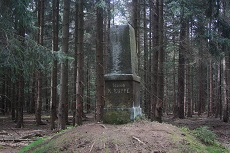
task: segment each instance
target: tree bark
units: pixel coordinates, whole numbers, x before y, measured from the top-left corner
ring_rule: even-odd
[[[154,121],[155,119],[155,112],[157,101],[157,90],[158,84],[157,86],[158,80],[158,59],[159,53],[157,47],[158,47],[159,39],[159,32],[158,34],[159,28],[159,0],[156,0],[156,2],[155,6],[152,6],[153,10],[153,29],[152,27],[153,35],[152,39],[153,45],[152,62],[152,69],[151,90],[151,121]]]
[[[223,93],[224,97],[223,95],[224,100],[223,111],[223,122],[228,122],[229,120],[229,110],[228,106],[229,108],[228,104],[229,100],[228,93],[228,74],[229,64],[227,60],[230,58],[226,55],[225,56],[225,58],[224,56],[222,63],[223,61],[223,73],[224,77],[223,82]],[[230,53],[226,53],[224,54],[229,54]]]
[[[96,49],[96,121],[98,122],[102,121],[103,117],[104,99],[104,69],[103,65],[104,63],[103,52],[104,54],[103,47],[103,8],[99,7],[97,7],[97,13],[96,11],[97,17],[97,24]],[[97,0],[97,3],[101,2],[99,1],[101,0]]]
[[[37,99],[36,108],[35,112],[36,124],[39,125],[42,123],[41,120],[42,101],[42,73],[40,68],[37,73],[38,80],[37,85],[38,83],[37,90]],[[38,3],[38,27],[39,25],[38,34],[38,44],[43,45],[44,28],[44,0],[39,0]]]
[[[136,42],[136,48],[138,63],[138,73],[139,75],[140,65],[140,58],[141,60],[140,55],[141,55],[140,52],[140,27],[139,29],[140,25],[140,4],[139,0],[132,0],[133,9],[132,20],[134,21],[132,21],[135,32]]]
[[[51,130],[55,129],[55,121],[57,118],[57,99],[57,59],[54,59],[53,61],[53,65],[51,75]],[[58,50],[58,36],[59,18],[59,0],[53,0],[52,13],[52,29],[53,27],[52,39],[53,43],[52,48],[53,52],[57,52]]]
[[[212,61],[210,58],[210,68],[209,66],[210,72],[209,70],[210,74],[209,80],[210,78],[209,85],[210,83],[209,88],[209,116],[212,116],[213,114],[213,73],[212,68],[213,70],[212,65]]]
[[[38,80],[37,87],[38,87],[37,91],[38,97],[37,95],[36,110],[35,115],[36,121],[36,125],[41,125],[42,123],[41,118],[42,102],[42,74],[41,70],[38,70],[37,75]]]
[[[191,90],[191,84],[190,83],[191,77],[190,73],[191,75],[190,68],[190,64],[188,61],[187,68],[187,102],[188,100],[187,105],[187,117],[192,117],[192,105]]]
[[[146,0],[144,0],[144,5],[143,9],[144,15],[144,24],[143,22],[144,26],[144,68],[143,66],[144,70],[144,106],[143,104],[144,108],[144,111],[147,116],[149,116],[149,112],[150,106],[149,108],[150,101],[148,99],[148,91],[147,87],[148,83],[147,81],[149,76],[148,75],[149,71],[148,73],[148,49],[147,34],[147,23],[146,18],[147,20],[146,9]]]
[[[74,94],[73,97],[72,110],[73,114],[72,125],[75,126],[76,122],[76,118],[77,118],[76,114],[77,104],[76,106],[77,100],[77,73],[78,69],[77,66],[78,60],[77,62],[78,54],[78,30],[79,22],[78,24],[79,14],[79,3],[77,0],[75,3],[75,43],[74,60],[74,78],[73,76],[74,83],[73,87],[74,91],[73,90]]]
[[[83,104],[84,88],[84,52],[83,48],[84,48],[83,44],[84,28],[84,23],[83,25],[84,19],[83,4],[83,0],[80,0],[79,3],[79,10],[78,8],[79,14],[78,12],[79,17],[78,22],[79,20],[78,29],[78,47],[77,52],[78,50],[77,57],[77,83],[76,87],[77,87],[76,93],[77,97],[77,123],[78,125],[82,125],[83,108]]]
[[[68,106],[67,107],[68,103],[68,59],[64,58],[61,63],[61,69],[60,88],[60,99],[58,107],[58,128],[59,130],[64,129],[66,129],[66,115],[69,115],[67,114],[66,114]],[[70,5],[70,1],[68,0],[64,0],[64,9],[63,16],[62,35],[62,52],[64,56],[66,56],[68,55],[68,51],[69,31],[69,17]]]
[[[184,100],[185,90],[184,92],[185,81],[184,76],[185,78],[185,59],[186,41],[186,35],[187,19],[184,18],[182,14],[181,21],[180,39],[179,48],[179,57],[178,74],[178,117],[182,119],[184,118]]]
[[[158,46],[159,50],[159,55],[158,59],[159,61],[158,70],[157,89],[157,101],[155,115],[156,121],[161,122],[162,122],[162,116],[164,97],[164,61],[165,57],[164,48],[164,36],[163,31],[164,29],[163,24],[164,26],[163,15],[163,0],[159,0],[159,6],[158,4],[159,10],[158,9],[159,13],[158,14],[159,18],[158,17],[159,21],[158,23],[160,25],[158,26],[159,28],[159,42]]]

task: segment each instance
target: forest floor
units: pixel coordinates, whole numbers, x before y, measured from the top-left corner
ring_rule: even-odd
[[[217,140],[223,145],[230,148],[230,123],[223,123],[220,119],[212,118],[193,116],[193,118],[179,119],[172,119],[172,116],[164,116],[163,121],[170,124],[162,124],[154,122],[144,121],[140,121],[124,125],[117,125],[97,124],[93,122],[93,115],[90,114],[87,121],[84,122],[83,126],[71,129],[66,136],[71,139],[73,139],[72,143],[68,144],[61,142],[60,148],[61,152],[69,149],[73,152],[93,152],[132,152],[136,150],[135,152],[167,152],[170,148],[172,153],[175,143],[189,143],[184,141],[183,138],[179,138],[176,134],[182,137],[185,135],[175,126],[183,127],[187,127],[190,129],[194,129],[202,126],[206,126],[217,135]],[[15,128],[15,123],[10,118],[10,116],[0,116],[0,153],[17,153],[22,147],[27,145],[40,137],[53,137],[58,131],[50,131],[49,116],[43,116],[42,118],[45,125],[35,126],[35,119],[34,115],[25,114],[24,118],[24,128],[19,129]],[[178,140],[177,142],[172,142],[172,135],[176,136]],[[79,137],[72,137],[74,132]],[[182,149],[185,153],[187,151]],[[125,143],[127,145],[121,145]]]

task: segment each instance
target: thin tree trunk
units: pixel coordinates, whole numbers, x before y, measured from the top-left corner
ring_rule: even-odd
[[[173,73],[174,71],[173,76],[173,116],[176,117],[178,116],[177,98],[175,97],[177,97],[176,94],[176,51],[174,48],[173,59]],[[175,38],[175,36],[173,36],[173,44],[176,45]]]
[[[192,107],[191,92],[191,88],[190,81],[191,77],[190,73],[191,75],[190,68],[190,64],[188,61],[187,68],[187,102],[188,100],[187,105],[187,117],[192,117]]]
[[[36,124],[39,125],[42,123],[41,120],[42,101],[42,73],[40,68],[37,73],[38,77],[38,80],[37,85],[38,83],[37,90],[37,99],[35,116],[36,120]],[[38,3],[38,24],[39,28],[38,33],[38,43],[41,45],[43,45],[44,27],[44,0],[39,0]]]
[[[84,22],[83,4],[83,0],[80,0],[79,3],[79,10],[78,8],[79,14],[78,12],[79,17],[78,22],[79,20],[78,29],[78,47],[77,52],[78,50],[77,65],[77,86],[76,84],[77,89],[76,93],[77,97],[77,123],[78,125],[82,125],[83,108],[83,104],[84,88],[84,68],[84,57],[83,42],[84,30],[84,26],[83,22]]]
[[[136,44],[137,53],[138,65],[138,73],[140,70],[140,54],[141,56],[140,51],[140,28],[139,30],[140,24],[140,7],[139,0],[132,0],[133,8],[133,15],[132,13],[133,17],[132,19],[134,30],[135,30]]]
[[[72,110],[73,114],[72,125],[75,126],[76,122],[76,112],[77,106],[76,108],[77,104],[76,106],[77,100],[77,72],[78,70],[77,65],[78,61],[77,63],[78,53],[78,27],[79,11],[78,12],[79,8],[79,6],[78,8],[79,3],[77,0],[75,3],[75,50],[74,55],[75,53],[74,58],[74,78],[73,76],[74,82],[74,86],[73,84],[74,92],[73,90],[74,94],[73,97]]]
[[[67,104],[68,106],[68,60],[64,58],[61,64],[61,69],[60,88],[60,99],[58,107],[58,128],[59,130],[64,129],[66,129],[66,115],[69,115],[67,114],[66,113],[68,108]],[[69,17],[70,5],[70,1],[68,0],[64,0],[64,8],[63,17],[62,36],[62,52],[66,57],[68,53],[69,35]]]
[[[32,95],[31,100],[30,107],[31,105],[30,113],[33,113],[31,114],[35,113],[35,109],[36,97],[36,74],[34,71],[32,78],[32,85],[31,89],[32,87],[31,92],[32,90],[31,97]]]
[[[88,57],[87,68],[87,92],[86,107],[87,113],[89,113],[91,108],[91,96],[90,92],[91,88],[90,82],[91,78],[90,68],[89,63],[89,59]]]
[[[162,122],[162,116],[164,97],[164,55],[165,57],[164,49],[163,44],[164,46],[163,38],[164,40],[163,29],[163,10],[163,0],[159,0],[159,6],[158,4],[159,10],[159,19],[158,25],[159,24],[159,43],[158,45],[159,49],[159,58],[158,56],[159,63],[158,68],[157,91],[157,101],[156,108],[155,117],[158,122]]]
[[[180,37],[179,52],[179,57],[178,74],[178,117],[182,119],[184,118],[184,100],[185,90],[184,92],[185,80],[184,78],[185,74],[185,57],[186,43],[186,35],[187,19],[183,18],[183,14],[182,16],[181,23]]]
[[[51,130],[54,129],[55,129],[55,121],[57,118],[57,84],[57,61],[55,58],[53,61],[53,64],[51,76]],[[52,22],[53,31],[52,36],[53,44],[52,48],[54,52],[57,52],[58,50],[58,31],[59,23],[58,25],[59,19],[59,0],[53,0],[52,12],[53,10],[52,18],[53,24]]]
[[[18,86],[18,94],[17,111],[17,123],[16,128],[22,128],[24,127],[23,120],[23,104],[25,100],[24,95],[24,74],[23,70],[20,69],[18,73],[19,77]],[[20,42],[21,48],[19,49],[24,50],[25,33],[25,27],[23,27],[23,24],[21,20],[20,19],[19,24],[18,31],[19,35],[21,38]],[[23,67],[24,57],[22,57],[22,64],[19,66]],[[24,9],[26,9],[25,7]]]
[[[209,89],[210,89],[209,92],[209,116],[212,116],[213,114],[213,78],[212,65],[212,61],[210,58],[210,78],[209,76],[210,79],[209,84],[210,82]]]
[[[155,6],[152,6],[153,10],[153,29],[152,28],[153,34],[152,40],[153,42],[152,64],[152,69],[151,90],[151,121],[154,121],[155,119],[155,112],[157,101],[157,90],[158,84],[157,86],[158,78],[158,59],[159,53],[157,47],[158,47],[159,37],[159,32],[158,34],[159,28],[159,0],[156,0],[156,2]]]
[[[104,63],[103,52],[104,54],[103,47],[103,8],[99,7],[97,7],[97,27],[96,52],[96,121],[98,122],[102,121],[103,117],[104,99],[104,69],[103,65]],[[97,0],[97,3],[101,2],[99,1],[101,0]]]
[[[23,110],[24,94],[24,81],[23,72],[24,71],[20,70],[19,75],[19,81],[18,96],[18,105],[17,107],[18,111],[17,109],[18,114],[17,119],[17,123],[16,128],[22,128],[24,127],[23,120]]]
[[[147,116],[148,116],[149,108],[150,110],[149,104],[150,102],[147,97],[148,97],[148,91],[147,87],[148,83],[147,84],[148,76],[148,64],[147,66],[148,60],[148,46],[147,42],[148,44],[147,39],[147,23],[146,18],[147,20],[146,13],[146,0],[144,0],[144,5],[143,9],[144,15],[144,22],[143,20],[144,24],[143,22],[144,26],[144,106],[143,104],[144,108],[144,111]]]
[[[42,102],[42,74],[41,70],[38,70],[37,75],[38,81],[37,88],[38,86],[37,93],[38,94],[37,99],[36,110],[35,115],[36,121],[36,125],[41,125],[42,123],[41,118]]]
[[[6,94],[5,91],[6,83],[5,79],[6,81],[5,69],[3,69],[2,85],[2,91],[0,92],[2,92],[0,96],[1,96],[1,102],[0,100],[1,106],[1,108],[0,108],[3,115],[5,115],[5,111],[6,107],[5,109],[6,99]]]
[[[12,82],[12,88],[11,93],[12,91],[11,96],[12,96],[11,101],[11,119],[14,120],[15,120],[16,116],[15,112],[15,108],[16,94],[16,87],[15,82]]]
[[[225,58],[224,56],[222,63],[223,61],[223,73],[224,77],[223,82],[223,89],[224,97],[223,95],[224,100],[223,111],[223,122],[228,122],[229,120],[229,116],[228,103],[229,99],[228,94],[228,72],[229,66],[228,59],[229,59],[227,55],[225,55]],[[225,53],[228,54],[230,53]]]
[[[220,60],[217,67],[218,67],[217,83],[217,95],[216,108],[216,112],[215,116],[217,119],[219,115],[220,119],[222,118],[222,114],[221,110],[222,112],[221,106],[222,108],[222,100],[221,91],[222,93],[221,84],[221,76],[222,78],[221,73],[221,60]]]
[[[150,13],[149,14],[150,25],[149,30],[149,49],[148,56],[149,58],[147,62],[148,62],[148,66],[147,73],[148,71],[147,76],[146,74],[148,84],[147,85],[147,96],[146,94],[147,98],[146,101],[148,101],[147,104],[148,104],[147,108],[148,106],[147,115],[148,119],[151,119],[151,94],[149,94],[153,91],[151,91],[152,85],[152,76],[151,78],[152,70],[152,65],[151,67],[152,59],[152,29],[153,21],[152,23],[153,19],[153,5],[151,5],[152,1],[150,0],[148,1],[150,5],[149,8]]]

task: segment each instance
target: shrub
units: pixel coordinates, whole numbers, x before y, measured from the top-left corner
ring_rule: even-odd
[[[209,130],[207,126],[202,126],[204,127],[197,128],[192,132],[199,140],[208,145],[213,145],[215,141],[216,137],[216,136],[213,132]]]

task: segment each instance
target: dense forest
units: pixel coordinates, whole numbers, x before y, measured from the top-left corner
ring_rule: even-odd
[[[20,128],[24,126],[23,117],[24,113],[35,114],[36,125],[44,124],[41,119],[41,115],[45,113],[50,115],[51,121],[51,129],[65,129],[66,125],[70,123],[68,115],[72,116],[71,125],[81,125],[86,113],[91,112],[95,114],[95,121],[100,122],[103,117],[104,93],[104,76],[106,69],[107,52],[109,47],[110,35],[109,31],[113,25],[130,24],[135,29],[138,63],[138,74],[141,78],[141,106],[145,117],[155,121],[162,122],[162,116],[171,114],[176,118],[182,118],[191,117],[195,114],[218,118],[224,122],[229,122],[230,70],[230,0],[225,0],[93,0],[1,0],[0,5],[0,111],[1,115],[10,114],[16,123],[16,127]]]

